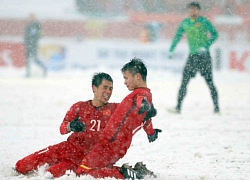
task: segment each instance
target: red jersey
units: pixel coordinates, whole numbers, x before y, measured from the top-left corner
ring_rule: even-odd
[[[100,135],[107,123],[109,119],[114,112],[119,103],[108,103],[101,107],[95,107],[91,104],[91,100],[88,101],[75,103],[66,114],[60,127],[61,134],[66,134],[70,132],[67,129],[68,124],[76,118],[80,118],[80,121],[84,122],[86,126],[85,132],[74,132],[69,136],[67,140],[57,144],[49,146],[48,147],[31,154],[18,161],[16,164],[16,168],[19,173],[26,174],[33,170],[37,170],[38,167],[47,163],[50,167],[47,171],[53,174],[54,177],[59,177],[65,174],[66,170],[75,170],[83,158],[92,148],[96,144],[99,139]]]
[[[102,133],[99,141],[98,142],[89,153],[88,155],[83,158],[82,164],[90,168],[96,168],[107,167],[111,166],[117,162],[121,158],[126,154],[127,150],[131,146],[132,137],[137,131],[143,127],[147,134],[148,135],[153,135],[154,131],[151,120],[146,121],[146,123],[143,123],[143,119],[146,114],[146,112],[139,114],[140,107],[137,106],[137,99],[141,99],[141,97],[146,98],[149,103],[152,104],[152,96],[149,88],[139,88],[134,90],[134,91],[124,98],[117,108],[114,113],[110,118],[108,123]]]
[[[86,125],[84,132],[74,132],[68,137],[67,141],[69,142],[78,148],[82,149],[82,152],[87,153],[99,139],[101,133],[105,127],[111,116],[114,112],[118,105],[118,103],[108,103],[101,107],[95,107],[91,104],[91,100],[83,102],[78,102],[72,105],[70,109],[66,114],[60,127],[60,133],[62,134],[66,134],[70,132],[67,129],[68,124],[76,118],[79,117],[82,122]]]
[[[146,113],[140,114],[138,113],[140,107],[137,107],[137,99],[142,99],[139,97],[146,97],[147,101],[151,104],[152,104],[152,96],[149,88],[139,88],[137,89],[136,89],[131,93],[123,99],[119,106],[111,117],[102,134],[101,138],[109,140],[111,142],[118,140],[120,141],[124,139],[129,140],[131,141],[134,134],[143,127],[147,133],[151,135],[154,131],[152,127],[153,126],[149,126],[149,123],[151,124],[151,121],[147,123],[148,124],[143,124],[143,117],[144,119]],[[128,145],[129,147],[130,143],[130,141]],[[123,136],[126,135],[126,137]]]

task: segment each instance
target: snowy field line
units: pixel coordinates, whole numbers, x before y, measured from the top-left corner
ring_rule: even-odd
[[[143,161],[149,169],[155,172],[160,180],[211,180],[215,179],[222,180],[245,180],[250,179],[250,87],[249,74],[241,75],[230,73],[215,74],[215,83],[218,90],[221,109],[221,115],[213,114],[212,101],[207,87],[203,79],[199,76],[192,80],[188,87],[188,93],[184,101],[182,114],[176,115],[168,113],[166,109],[175,106],[177,93],[180,83],[181,74],[171,74],[161,71],[149,70],[148,85],[152,91],[154,104],[158,111],[158,115],[154,119],[154,127],[163,130],[156,142],[148,143],[147,137],[143,131],[138,132],[133,139],[132,145],[125,157],[116,163],[120,166],[125,162],[133,165],[139,161]],[[110,101],[120,102],[129,92],[123,84],[122,76],[119,70],[101,69],[73,72],[57,73],[50,73],[48,78],[41,78],[37,75],[33,78],[27,79],[23,77],[24,72],[8,70],[0,73],[0,134],[1,138],[0,145],[0,155],[1,159],[0,180],[30,180],[45,179],[44,166],[34,175],[28,176],[16,175],[12,170],[17,160],[33,152],[66,139],[67,135],[62,136],[59,132],[59,126],[66,112],[72,104],[80,100],[87,100],[92,98],[91,85],[91,77],[94,71],[104,71],[110,73],[114,80],[114,92]],[[77,177],[69,171],[69,174],[57,179],[94,179],[88,176]]]

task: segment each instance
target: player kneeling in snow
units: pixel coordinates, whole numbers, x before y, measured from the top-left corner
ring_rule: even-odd
[[[136,164],[136,167],[132,168],[125,164],[121,168],[113,166],[117,161],[125,155],[131,144],[132,138],[135,133],[142,128],[144,129],[148,136],[149,142],[153,142],[157,139],[158,133],[162,131],[158,129],[154,129],[150,118],[156,115],[156,111],[152,103],[152,95],[149,88],[147,88],[146,80],[147,74],[147,69],[143,62],[140,59],[134,58],[129,63],[125,64],[121,70],[125,81],[124,83],[131,92],[129,95],[124,98],[110,118],[106,126],[102,132],[99,140],[88,154],[83,159],[76,171],[77,175],[85,174],[86,175],[90,175],[96,178],[114,177],[120,179],[136,178],[140,179],[147,175],[153,175],[142,163]]]
[[[38,167],[46,164],[50,165],[47,171],[51,173],[55,177],[59,177],[65,174],[66,170],[71,170],[75,171],[83,158],[89,152],[99,139],[100,134],[106,125],[110,117],[114,112],[118,105],[118,103],[108,103],[113,91],[113,80],[109,74],[103,73],[96,73],[92,79],[92,90],[94,95],[93,100],[83,101],[78,102],[73,105],[66,114],[60,127],[60,134],[66,134],[72,132],[67,139],[67,140],[55,145],[52,145],[46,148],[29,155],[20,160],[16,164],[16,171],[22,174],[28,174],[28,173],[38,169]]]

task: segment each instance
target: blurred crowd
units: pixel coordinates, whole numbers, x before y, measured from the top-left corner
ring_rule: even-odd
[[[153,13],[186,13],[185,5],[191,0],[111,0],[113,1],[107,0],[101,0],[103,1],[95,0],[76,0],[76,6],[79,12],[85,15],[96,16],[115,16],[124,15],[129,12]],[[213,13],[213,15],[217,14],[234,15],[240,15],[242,16],[247,15],[245,10],[250,9],[250,0],[212,0],[208,1],[202,0],[196,0],[201,4],[203,12],[209,12]]]

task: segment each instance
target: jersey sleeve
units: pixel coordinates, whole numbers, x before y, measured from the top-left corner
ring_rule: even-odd
[[[151,97],[149,100],[148,97],[144,94],[138,94],[136,97],[136,103],[137,107],[139,110],[139,115],[140,113],[140,109],[142,109],[142,106],[145,111],[142,112],[145,113],[145,117],[144,118],[147,116],[147,112],[150,110],[150,106],[152,106],[152,101]],[[151,118],[149,119],[148,119],[144,122],[143,120],[143,128],[147,135],[152,135],[154,132],[153,126]],[[143,104],[143,101],[147,101],[145,102]],[[144,107],[144,106],[146,106],[145,110]]]
[[[210,47],[215,41],[218,37],[218,33],[216,29],[211,23],[208,19],[205,19],[205,24],[206,28],[209,32],[211,34],[210,38],[207,42],[205,46],[205,48],[209,49]]]
[[[183,21],[182,21],[177,30],[171,45],[169,50],[170,52],[174,52],[175,49],[182,36],[184,32],[183,25]]]
[[[67,128],[68,124],[76,118],[79,110],[80,109],[79,105],[80,107],[80,102],[79,102],[77,103],[76,103],[73,105],[71,107],[67,112],[60,126],[60,133],[63,134],[61,135],[66,134],[70,132]]]
[[[147,135],[150,136],[154,134],[153,123],[152,125],[152,120],[150,119],[151,120],[147,120],[144,124],[143,128]]]

